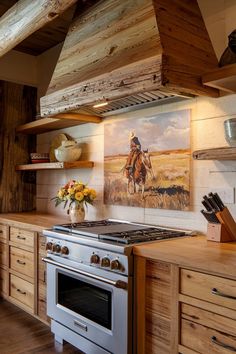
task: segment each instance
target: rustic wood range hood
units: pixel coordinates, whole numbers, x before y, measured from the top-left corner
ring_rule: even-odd
[[[202,85],[201,76],[205,73],[218,68],[218,62],[196,0],[103,0],[97,2],[83,13],[75,17],[70,27],[49,86],[46,95],[40,99],[41,116],[50,116],[67,112],[86,112],[101,115],[110,114],[119,109],[151,102],[164,102],[179,96],[189,97],[200,95],[215,97],[219,96],[218,90]],[[108,105],[98,108],[92,107],[100,102]]]

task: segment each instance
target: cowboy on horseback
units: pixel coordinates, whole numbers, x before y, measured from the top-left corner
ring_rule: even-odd
[[[132,131],[129,136],[130,144],[130,152],[126,163],[125,168],[132,174],[134,170],[134,165],[137,158],[141,151],[141,144],[137,136],[136,136],[134,131]]]

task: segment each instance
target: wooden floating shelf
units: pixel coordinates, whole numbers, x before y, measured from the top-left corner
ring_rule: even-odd
[[[236,147],[222,147],[220,148],[214,148],[210,149],[198,150],[193,152],[193,158],[196,160],[236,160]]]
[[[225,91],[229,93],[236,93],[236,64],[232,64],[217,69],[211,72],[207,73],[202,76],[202,83],[205,85]]]
[[[69,113],[67,114],[60,114],[53,117],[48,117],[39,119],[17,127],[16,132],[20,133],[29,134],[40,134],[54,130],[62,129],[82,124],[91,123],[99,123],[103,120],[101,117],[89,115],[81,114]]]
[[[27,164],[21,165],[17,165],[15,169],[17,170],[15,171],[25,171],[44,170],[58,170],[62,169],[91,168],[94,166],[94,162],[90,161],[77,161],[75,162],[63,162],[43,163]]]

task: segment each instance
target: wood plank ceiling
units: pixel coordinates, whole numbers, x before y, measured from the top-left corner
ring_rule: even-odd
[[[60,16],[41,29],[37,31],[31,35],[14,48],[15,50],[32,55],[36,56],[64,41],[69,27],[75,11],[76,5],[73,5]],[[19,0],[0,0],[0,17],[18,1]],[[87,6],[90,6],[93,1],[79,0],[78,5],[79,11],[83,12]]]

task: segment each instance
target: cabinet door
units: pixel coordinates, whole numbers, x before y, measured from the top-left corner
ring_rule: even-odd
[[[135,281],[137,326],[137,345],[136,352],[139,354],[178,354],[178,284],[179,274],[178,267],[165,262],[159,261],[145,260],[140,257],[135,257]]]

